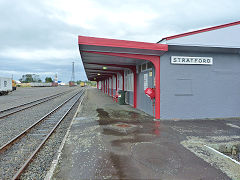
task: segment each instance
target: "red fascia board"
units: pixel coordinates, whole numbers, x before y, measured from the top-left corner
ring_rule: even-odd
[[[206,28],[194,31],[189,32],[176,35],[172,36],[166,37],[159,41],[160,43],[163,40],[169,40],[182,37],[196,34],[200,33],[214,30],[223,28],[231,26],[238,25],[240,24],[240,21],[236,21],[238,22],[234,22],[230,23],[217,26],[209,27],[211,28]]]
[[[143,42],[132,41],[122,40],[112,39],[102,38],[83,36],[78,36],[78,44],[81,45],[88,45],[101,46],[114,47],[127,48],[142,49],[153,50],[168,51],[168,45],[164,44],[151,43]]]

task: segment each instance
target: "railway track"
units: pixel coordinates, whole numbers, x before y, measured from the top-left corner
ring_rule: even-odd
[[[2,119],[3,118],[11,115],[24,110],[35,106],[51,100],[56,98],[73,90],[67,91],[63,92],[53,95],[49,96],[39,99],[26,103],[16,106],[0,111],[0,119]]]
[[[31,162],[39,151],[44,145],[45,143],[59,125],[69,112],[71,109],[78,101],[82,96],[85,90],[81,90],[81,91],[75,94],[71,97],[65,101],[53,110],[44,116],[35,123],[18,135],[4,145],[0,149],[0,179],[19,179],[21,175]]]

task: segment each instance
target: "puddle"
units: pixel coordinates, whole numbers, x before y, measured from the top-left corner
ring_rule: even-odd
[[[132,144],[144,142],[152,142],[156,136],[149,134],[135,134],[135,135],[130,137],[118,139],[111,141],[111,144],[114,146],[120,147],[125,143],[130,143]]]
[[[159,173],[164,174],[176,174],[179,170],[181,166],[181,160],[180,156],[175,152],[176,145],[172,144],[170,146],[166,146],[166,144],[155,144],[151,142],[144,142],[140,143],[137,143],[132,146],[131,149],[132,154],[133,158],[143,165]]]
[[[109,116],[109,113],[105,111],[103,110],[105,109],[99,108],[95,110],[98,112],[98,117],[101,119],[111,118]]]
[[[126,155],[114,154],[116,153],[110,152],[109,155],[110,158],[113,164],[113,165],[117,172],[113,175],[117,175],[119,179],[140,179],[138,170],[130,160],[129,162],[129,157]]]

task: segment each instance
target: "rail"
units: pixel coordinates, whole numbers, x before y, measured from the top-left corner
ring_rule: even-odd
[[[0,119],[4,118],[5,117],[9,116],[16,113],[27,109],[43,103],[58,97],[71,91],[73,90],[67,91],[63,92],[53,95],[49,96],[39,99],[26,103],[16,106],[0,111]]]
[[[8,157],[13,158],[13,162],[17,160],[14,157],[19,151],[25,154],[18,158],[21,163],[13,163],[16,164],[21,164],[21,167],[15,167],[11,170],[7,173],[14,175],[10,178],[14,179],[18,179],[39,151],[43,146],[48,139],[56,129],[72,108],[78,101],[82,96],[84,94],[84,90],[79,91],[81,92],[76,93],[50,112],[45,115],[35,123],[8,142],[0,148],[0,156],[2,160],[2,157]],[[35,147],[33,152],[29,152],[27,147]],[[23,164],[21,159],[27,159]],[[16,173],[14,169],[18,169]],[[48,132],[44,134],[42,132]]]

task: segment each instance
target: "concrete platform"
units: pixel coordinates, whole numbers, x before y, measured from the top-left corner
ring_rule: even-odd
[[[86,94],[85,100],[80,109],[76,118],[74,119],[60,158],[52,179],[155,179],[171,180],[176,179],[184,180],[203,179],[209,180],[220,179],[240,179],[240,165],[237,164],[225,158],[208,148],[220,143],[240,143],[240,119],[235,119],[221,120],[217,119],[213,120],[188,120],[154,121],[152,117],[127,105],[119,105],[111,100],[113,99],[94,89],[89,89]]]

